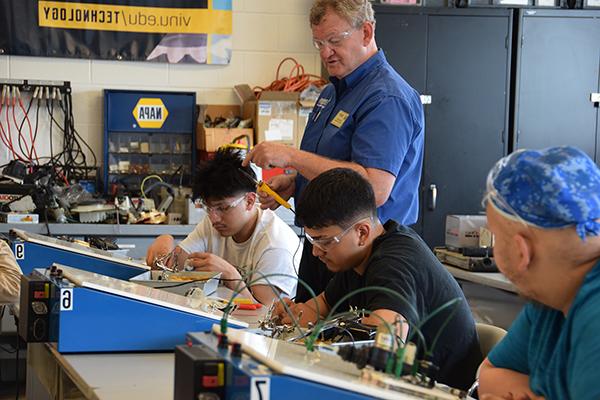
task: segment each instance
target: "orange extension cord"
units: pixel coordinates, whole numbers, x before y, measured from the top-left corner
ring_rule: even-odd
[[[324,86],[327,82],[319,76],[312,74],[308,74],[304,72],[304,67],[293,58],[288,56],[281,61],[277,69],[276,78],[271,84],[266,87],[262,87],[258,86],[253,88],[258,99],[262,91],[275,91],[298,92],[302,91],[312,84],[318,87]],[[288,76],[280,78],[280,73],[282,65],[288,61],[294,62],[294,64]]]

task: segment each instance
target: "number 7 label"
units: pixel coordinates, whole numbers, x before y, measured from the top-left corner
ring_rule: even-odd
[[[270,400],[270,378],[260,377],[262,378],[252,378],[251,381],[250,396],[250,400]]]

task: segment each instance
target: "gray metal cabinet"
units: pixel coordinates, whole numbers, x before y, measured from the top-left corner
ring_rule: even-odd
[[[387,59],[409,84],[420,93],[424,93],[426,86],[427,32],[427,15],[412,13],[408,14],[395,12],[398,7],[382,6],[376,6],[376,39],[378,46],[384,50]]]
[[[514,148],[541,148],[549,146],[568,144],[579,147],[599,163],[600,159],[599,111],[598,106],[590,101],[590,94],[600,92],[600,11],[584,10],[520,10],[516,63],[515,112]]]
[[[444,244],[445,217],[449,214],[472,214],[482,211],[480,201],[484,190],[487,171],[507,150],[508,117],[512,24],[512,10],[500,9],[410,9],[401,7],[377,6],[376,10],[377,26],[376,36],[379,46],[385,50],[391,64],[422,94],[431,95],[431,104],[425,105],[426,121],[425,155],[421,186],[421,208],[420,219],[416,227],[430,247]]]

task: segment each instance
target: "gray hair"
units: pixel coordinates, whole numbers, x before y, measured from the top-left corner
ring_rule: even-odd
[[[354,28],[359,28],[363,23],[368,22],[375,23],[374,12],[370,0],[316,0],[310,10],[310,22],[311,26],[318,25],[320,24],[328,9],[330,9],[349,23]]]

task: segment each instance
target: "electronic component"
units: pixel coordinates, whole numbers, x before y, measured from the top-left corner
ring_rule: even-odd
[[[434,253],[441,262],[453,266],[474,272],[499,272],[492,256],[473,256],[461,254],[461,253],[452,251],[444,247],[434,247]],[[477,254],[472,252],[466,254]],[[481,250],[487,250],[486,248]]]
[[[174,389],[175,387],[174,399],[178,400],[189,399],[212,399],[217,400],[226,398],[225,373],[226,361],[217,353],[206,346],[202,345],[191,346],[183,345],[175,347],[175,370],[181,372],[175,374],[175,378]]]
[[[19,317],[19,335],[27,342],[48,342],[55,341],[55,332],[50,332],[50,324],[51,318],[50,314],[55,308],[57,302],[58,294],[55,286],[51,284],[44,276],[37,274],[32,274],[31,276],[21,275],[21,282],[20,306]],[[51,271],[52,275],[56,276],[58,268],[54,267]]]
[[[416,380],[412,376],[399,378],[368,368],[360,369],[356,365],[342,360],[340,356],[330,351],[319,350],[309,351],[303,346],[285,342],[239,330],[229,329],[226,342],[216,327],[211,333],[189,333],[187,350],[181,347],[176,354],[175,369],[175,400],[204,398],[208,399],[263,398],[294,400],[337,398],[361,400],[374,398],[399,399],[457,400],[466,398],[466,394],[461,391],[433,384],[430,388]],[[209,397],[195,394],[199,380],[208,375],[207,380],[215,379],[214,368],[208,374],[204,372],[204,366],[223,363],[225,388],[217,394],[215,390],[208,390]]]

